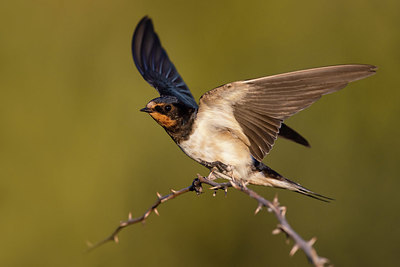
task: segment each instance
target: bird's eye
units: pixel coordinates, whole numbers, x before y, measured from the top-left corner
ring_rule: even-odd
[[[161,107],[157,105],[155,108],[156,111],[160,113],[162,112],[162,108]]]
[[[164,110],[168,112],[171,111],[171,105],[166,105],[164,109],[166,109]]]

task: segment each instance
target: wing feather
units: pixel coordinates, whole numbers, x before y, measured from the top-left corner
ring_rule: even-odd
[[[198,106],[189,89],[171,61],[170,61],[166,52],[162,46],[153,26],[151,19],[146,16],[140,21],[135,30],[132,41],[132,53],[135,64],[137,68],[145,80],[159,92],[161,96],[173,96],[179,99],[181,103],[191,108],[197,109]]]
[[[236,120],[249,140],[249,149],[254,158],[261,161],[272,148],[281,127],[283,120],[306,108],[326,94],[335,92],[343,88],[350,82],[362,79],[374,74],[377,67],[370,65],[338,65],[311,69],[293,72],[244,81],[234,82],[214,89],[204,94],[200,100],[200,106],[206,105],[209,109],[218,106],[224,105],[234,107],[231,109],[226,109],[226,112],[231,112],[231,119]],[[297,136],[299,143],[308,143],[305,139],[301,140]],[[294,134],[292,130],[289,134],[285,127],[287,136]]]

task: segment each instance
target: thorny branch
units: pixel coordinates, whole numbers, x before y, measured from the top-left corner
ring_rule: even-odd
[[[207,177],[197,174],[197,177],[190,186],[177,191],[171,189],[171,193],[164,196],[160,195],[157,191],[157,201],[141,216],[133,219],[131,213],[129,213],[128,220],[121,221],[119,225],[110,236],[99,242],[94,245],[88,242],[89,250],[90,251],[110,241],[118,242],[118,235],[121,230],[130,225],[145,221],[153,212],[158,215],[158,206],[187,192],[193,191],[200,195],[203,191],[202,184],[206,184],[211,186],[210,190],[214,190],[214,195],[217,190],[224,190],[226,194],[228,188],[232,187],[246,194],[257,201],[258,205],[255,211],[255,215],[265,206],[269,212],[273,213],[279,222],[276,229],[271,232],[274,234],[284,233],[286,236],[294,241],[294,245],[288,255],[293,256],[300,248],[304,252],[310,263],[318,267],[322,267],[329,264],[329,259],[319,256],[313,246],[316,240],[315,237],[308,241],[304,240],[300,235],[295,232],[286,219],[286,206],[281,206],[276,195],[272,202],[264,198],[252,190],[248,188],[245,184],[232,181],[224,183],[218,183]]]

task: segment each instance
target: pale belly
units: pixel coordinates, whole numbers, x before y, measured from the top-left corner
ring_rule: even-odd
[[[252,159],[248,147],[238,138],[233,135],[228,131],[206,131],[197,130],[192,134],[188,140],[184,141],[179,144],[180,148],[190,157],[201,164],[208,163],[220,162],[232,168],[232,177],[238,179],[246,179],[251,169]]]

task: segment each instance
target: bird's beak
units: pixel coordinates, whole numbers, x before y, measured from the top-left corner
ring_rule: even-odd
[[[141,112],[151,113],[152,111],[153,110],[147,107],[140,109]]]

